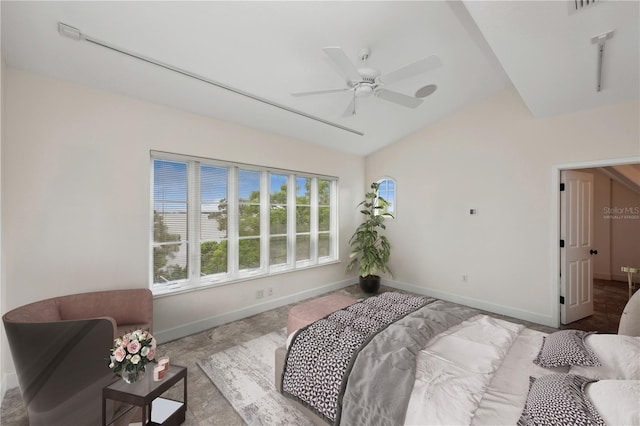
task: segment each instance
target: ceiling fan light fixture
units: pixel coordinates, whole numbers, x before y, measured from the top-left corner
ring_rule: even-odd
[[[355,89],[355,96],[359,98],[368,97],[372,95],[373,91],[373,87],[369,85],[365,84],[360,84],[362,85],[358,85]]]
[[[353,97],[343,116],[350,116],[355,115],[357,99],[374,97],[411,109],[416,108],[423,103],[422,97],[430,96],[436,89],[435,85],[425,86],[418,91],[415,97],[385,88],[385,86],[431,71],[443,65],[439,57],[432,55],[402,67],[383,76],[376,68],[367,67],[365,62],[371,53],[368,49],[360,51],[360,58],[364,65],[359,68],[352,62],[341,48],[335,47],[326,47],[322,49],[330,59],[346,82],[346,88],[315,91],[311,92],[294,93],[293,96],[302,96],[349,91],[353,92]]]
[[[433,84],[431,84],[422,87],[416,91],[415,96],[415,97],[420,98],[424,98],[434,93],[437,89],[437,85]]]

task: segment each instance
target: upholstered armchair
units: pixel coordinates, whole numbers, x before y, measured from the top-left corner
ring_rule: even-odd
[[[147,289],[130,289],[69,295],[35,302],[12,310],[2,317],[22,395],[27,411],[30,425],[96,425],[101,423],[101,394],[104,387],[113,381],[113,374],[108,365],[109,352],[115,337],[136,329],[152,329],[153,323],[152,293]]]

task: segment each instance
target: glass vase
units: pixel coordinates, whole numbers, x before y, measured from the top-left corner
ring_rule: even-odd
[[[127,383],[133,383],[137,382],[142,379],[145,373],[145,369],[135,369],[137,370],[126,371],[122,371],[121,375],[123,380]]]

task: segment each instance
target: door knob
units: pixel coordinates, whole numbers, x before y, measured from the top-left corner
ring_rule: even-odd
[[[591,255],[597,255],[598,253],[598,251],[596,250],[591,249],[590,252]]]

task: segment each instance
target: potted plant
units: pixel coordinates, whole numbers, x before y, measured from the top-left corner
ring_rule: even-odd
[[[391,246],[386,236],[380,234],[380,231],[385,229],[384,220],[388,217],[394,218],[392,214],[386,211],[388,202],[378,194],[379,183],[373,182],[371,186],[371,191],[365,194],[365,200],[359,203],[357,207],[364,207],[360,212],[365,215],[364,221],[358,226],[349,241],[351,249],[350,255],[351,259],[347,266],[347,271],[351,271],[356,264],[358,265],[360,287],[367,293],[375,293],[380,287],[380,277],[378,273],[391,273],[388,264]]]

